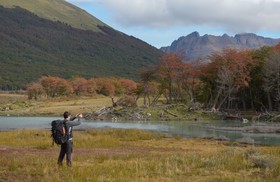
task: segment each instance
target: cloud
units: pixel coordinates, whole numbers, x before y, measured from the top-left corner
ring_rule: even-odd
[[[280,31],[280,25],[279,21],[280,17],[280,0],[171,0],[101,0],[68,0],[74,2],[96,2],[101,3],[110,10],[117,22],[123,26],[132,27],[136,26],[143,27],[155,27],[157,28],[175,26],[212,26],[220,27],[229,31],[234,32],[257,31],[267,30],[274,31]]]

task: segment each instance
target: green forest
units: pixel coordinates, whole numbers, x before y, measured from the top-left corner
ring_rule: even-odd
[[[36,81],[43,76],[57,76],[68,79],[74,76],[81,76],[86,78],[116,76],[138,79],[135,73],[136,68],[143,67],[153,63],[157,63],[162,53],[161,51],[136,38],[124,34],[105,26],[99,27],[102,31],[96,32],[89,30],[83,30],[74,28],[67,24],[60,22],[55,22],[41,18],[30,12],[21,8],[4,8],[0,6],[0,14],[1,18],[0,25],[1,38],[0,47],[0,89],[5,90],[14,90],[24,88],[25,84]]]

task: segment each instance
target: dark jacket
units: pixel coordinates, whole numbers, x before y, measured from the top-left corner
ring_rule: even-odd
[[[65,121],[65,125],[68,137],[68,140],[73,140],[73,134],[72,129],[73,131],[73,126],[77,126],[81,124],[80,117],[74,117],[69,120],[70,121],[64,120]]]

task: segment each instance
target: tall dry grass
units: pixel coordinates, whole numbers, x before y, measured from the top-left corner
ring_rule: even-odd
[[[65,166],[59,168],[56,164],[57,157],[59,150],[59,146],[52,146],[49,131],[41,130],[23,130],[0,132],[0,181],[214,181],[280,181],[279,167],[280,169],[280,147],[241,146],[242,147],[210,140],[175,138],[139,130],[100,129],[80,132],[74,131],[74,140],[73,167],[69,168]]]
[[[9,107],[9,110],[1,111],[0,109],[0,115],[23,115],[30,116],[34,115],[39,116],[61,116],[62,113],[67,110],[73,113],[85,113],[95,111],[100,109],[103,107],[112,106],[111,98],[102,96],[90,97],[70,97],[52,98],[48,98],[37,100],[28,100],[27,95],[11,94],[0,94],[0,102],[2,103],[2,107]]]

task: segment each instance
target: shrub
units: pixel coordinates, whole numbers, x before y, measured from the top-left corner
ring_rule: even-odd
[[[126,97],[122,97],[117,101],[117,105],[125,107],[135,107],[137,106],[135,98],[132,96],[124,96]]]
[[[273,168],[275,165],[275,163],[273,159],[265,156],[264,156],[257,155],[253,156],[250,158],[252,163],[253,163],[254,167],[266,169],[264,168]]]
[[[38,98],[38,97],[42,96],[44,92],[44,90],[41,84],[39,83],[30,83],[32,84],[27,84],[26,88],[27,86],[28,98],[29,99],[33,99],[33,97],[36,101]]]

